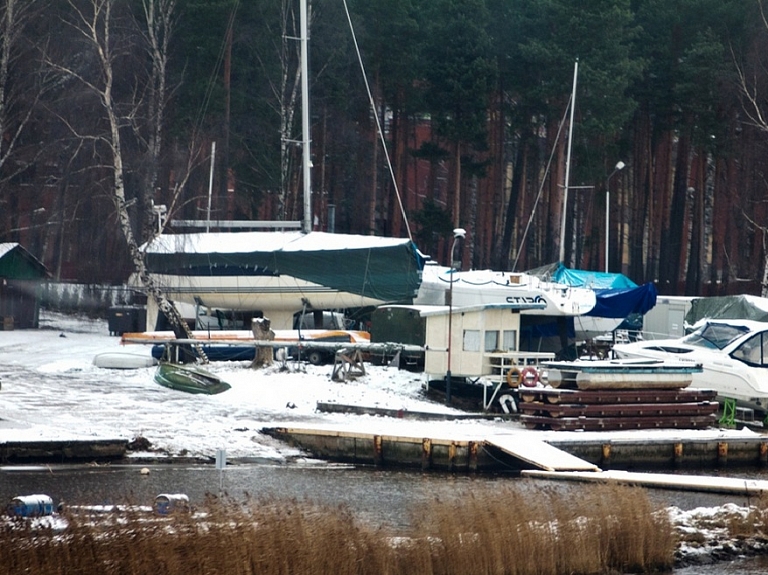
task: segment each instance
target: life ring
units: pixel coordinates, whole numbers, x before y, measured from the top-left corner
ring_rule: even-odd
[[[535,367],[531,366],[526,366],[520,371],[517,379],[517,383],[518,387],[522,385],[526,387],[536,387],[539,381],[539,372]]]
[[[509,387],[517,388],[519,385],[519,380],[520,370],[516,368],[510,368],[506,373],[506,382]]]
[[[499,402],[501,407],[505,414],[516,413],[518,412],[517,406],[515,400],[513,396],[509,394],[504,394],[499,397]]]

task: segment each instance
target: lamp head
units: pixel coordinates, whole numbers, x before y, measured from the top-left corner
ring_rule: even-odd
[[[618,161],[615,167],[616,170],[621,170],[627,165],[622,161]]]
[[[465,238],[466,234],[466,230],[462,228],[454,228],[453,233],[454,239]]]

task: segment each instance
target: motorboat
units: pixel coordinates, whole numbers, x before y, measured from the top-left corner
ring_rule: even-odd
[[[697,323],[691,333],[680,338],[643,341],[617,344],[612,348],[616,357],[625,358],[675,359],[701,365],[702,371],[693,373],[692,387],[714,389],[720,399],[733,399],[741,406],[753,409],[762,414],[768,413],[768,322],[732,319],[704,319]]]

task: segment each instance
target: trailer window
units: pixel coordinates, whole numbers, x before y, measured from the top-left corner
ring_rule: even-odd
[[[463,350],[471,352],[480,352],[480,330],[464,330],[463,335]]]
[[[504,330],[503,332],[502,351],[517,351],[516,342],[517,344],[517,334],[516,330]]]
[[[485,331],[485,343],[484,352],[493,352],[499,349],[499,331]]]

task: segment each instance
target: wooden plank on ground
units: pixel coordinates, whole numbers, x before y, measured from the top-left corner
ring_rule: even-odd
[[[485,443],[540,469],[551,471],[588,471],[593,472],[600,470],[597,466],[570,454],[544,442],[534,439],[529,435],[498,435],[484,438]]]

